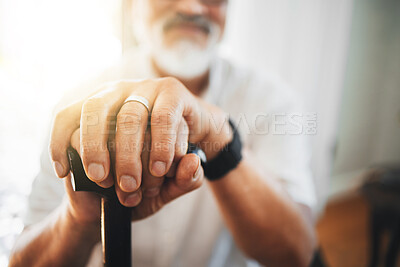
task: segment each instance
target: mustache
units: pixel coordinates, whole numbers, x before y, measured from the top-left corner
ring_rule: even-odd
[[[184,15],[186,14],[177,13],[175,16],[167,20],[164,27],[163,28],[164,31],[167,31],[172,28],[183,24],[190,24],[196,26],[200,28],[207,34],[209,34],[212,28],[212,24],[208,19],[203,16],[197,16],[199,15],[192,16]]]

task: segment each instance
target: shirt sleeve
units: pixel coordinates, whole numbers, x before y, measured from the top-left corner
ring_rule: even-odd
[[[65,194],[63,179],[58,178],[55,174],[51,164],[47,146],[48,142],[46,142],[41,153],[40,162],[40,169],[33,182],[31,191],[28,200],[27,208],[23,218],[25,226],[37,223],[42,220],[61,204],[63,197]]]

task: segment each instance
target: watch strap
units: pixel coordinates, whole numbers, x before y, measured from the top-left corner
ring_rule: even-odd
[[[231,119],[229,119],[229,123],[233,132],[233,137],[230,143],[227,144],[219,153],[216,157],[209,161],[203,164],[204,173],[207,179],[211,181],[217,180],[225,176],[229,172],[234,169],[238,165],[242,158],[242,145],[238,131]]]

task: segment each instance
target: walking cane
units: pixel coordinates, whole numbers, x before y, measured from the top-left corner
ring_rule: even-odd
[[[131,255],[132,251],[131,244],[131,209],[122,205],[119,201],[116,194],[114,185],[109,188],[102,188],[88,178],[85,172],[79,155],[76,150],[70,147],[67,151],[71,169],[73,174],[73,179],[72,184],[75,191],[84,191],[96,193],[101,196],[101,233],[103,256],[103,262],[105,267],[131,267]],[[189,143],[187,153],[194,153],[198,155],[203,162],[205,162],[205,155],[203,151],[194,145]]]

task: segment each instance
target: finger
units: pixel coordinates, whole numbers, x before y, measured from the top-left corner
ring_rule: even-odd
[[[67,176],[69,173],[70,168],[66,151],[70,144],[71,137],[73,133],[79,126],[79,121],[82,103],[83,102],[78,102],[66,108],[58,113],[55,118],[53,122],[49,147],[49,153],[57,176],[61,178]]]
[[[183,117],[181,119],[177,133],[177,135],[175,147],[175,153],[174,160],[175,162],[179,162],[183,156],[185,156],[188,149],[188,143],[189,129],[186,121]]]
[[[152,142],[151,142],[150,165],[149,167],[152,175],[159,177],[164,176],[168,171],[174,158],[177,135],[178,128],[182,117],[182,105],[180,100],[174,94],[164,90],[159,93],[154,103],[151,118],[151,136]]]
[[[202,183],[204,175],[203,168],[201,167],[200,160],[198,156],[194,154],[186,154],[181,160],[178,166],[176,175],[175,179],[169,179],[165,181],[166,185],[162,187],[160,194],[161,201],[165,204],[179,197],[200,187]]]
[[[178,187],[183,190],[192,190],[201,184],[201,182],[203,175],[203,171],[200,159],[197,155],[193,154],[187,154],[181,160],[178,166],[175,179],[175,182]]]
[[[71,143],[71,145],[78,153],[79,155],[80,149],[80,128],[79,128],[77,129],[76,129],[73,133],[71,137],[70,145]]]
[[[124,97],[121,91],[109,89],[95,95],[87,100],[83,105],[80,125],[81,129],[80,134],[80,148],[81,156],[84,168],[87,175],[94,182],[99,183],[103,181],[108,177],[110,170],[110,163],[109,152],[107,147],[107,143],[109,138],[109,134],[114,131],[112,122],[123,101]]]
[[[79,129],[75,130],[71,137],[71,145],[78,153],[80,155],[80,133],[80,129],[78,128]],[[106,179],[99,183],[97,184],[102,187],[107,188],[111,187],[114,183],[114,180],[112,176],[111,172],[110,172]]]
[[[141,157],[143,146],[145,132],[147,127],[148,115],[148,110],[144,105],[138,102],[128,102],[123,105],[120,110],[117,117],[116,142],[116,155],[115,168],[118,184],[122,191],[127,192],[133,192],[140,186],[142,174],[142,164]]]
[[[175,155],[173,161],[169,170],[165,176],[169,178],[175,177],[176,171],[177,166],[182,157],[186,154],[188,147],[188,141],[189,129],[185,119],[181,117],[181,122],[178,129],[176,142],[175,147]]]
[[[116,189],[116,193],[121,204],[127,207],[133,207],[138,206],[142,199],[142,192],[141,188],[140,188],[135,191],[131,193],[127,193],[123,191],[117,186],[115,189]]]
[[[180,121],[181,117],[185,118],[190,131],[189,138],[190,142],[196,143],[202,140],[209,131],[208,127],[209,119],[209,114],[202,112],[201,106],[192,94],[190,94],[183,84],[175,78],[165,78],[160,80],[158,88],[158,94],[155,100],[151,118],[152,138],[152,147],[150,157],[150,170],[154,176],[164,176],[168,171],[172,162],[174,154],[176,138],[176,134]],[[201,129],[204,125],[205,129]],[[202,116],[203,113],[207,115]]]
[[[164,180],[164,177],[156,177],[151,174],[149,168],[148,170],[150,152],[151,136],[150,132],[147,132],[145,136],[145,143],[144,148],[142,154],[142,160],[144,168],[143,169],[143,175],[142,186],[143,196],[146,197],[153,197],[158,196],[162,185]]]

